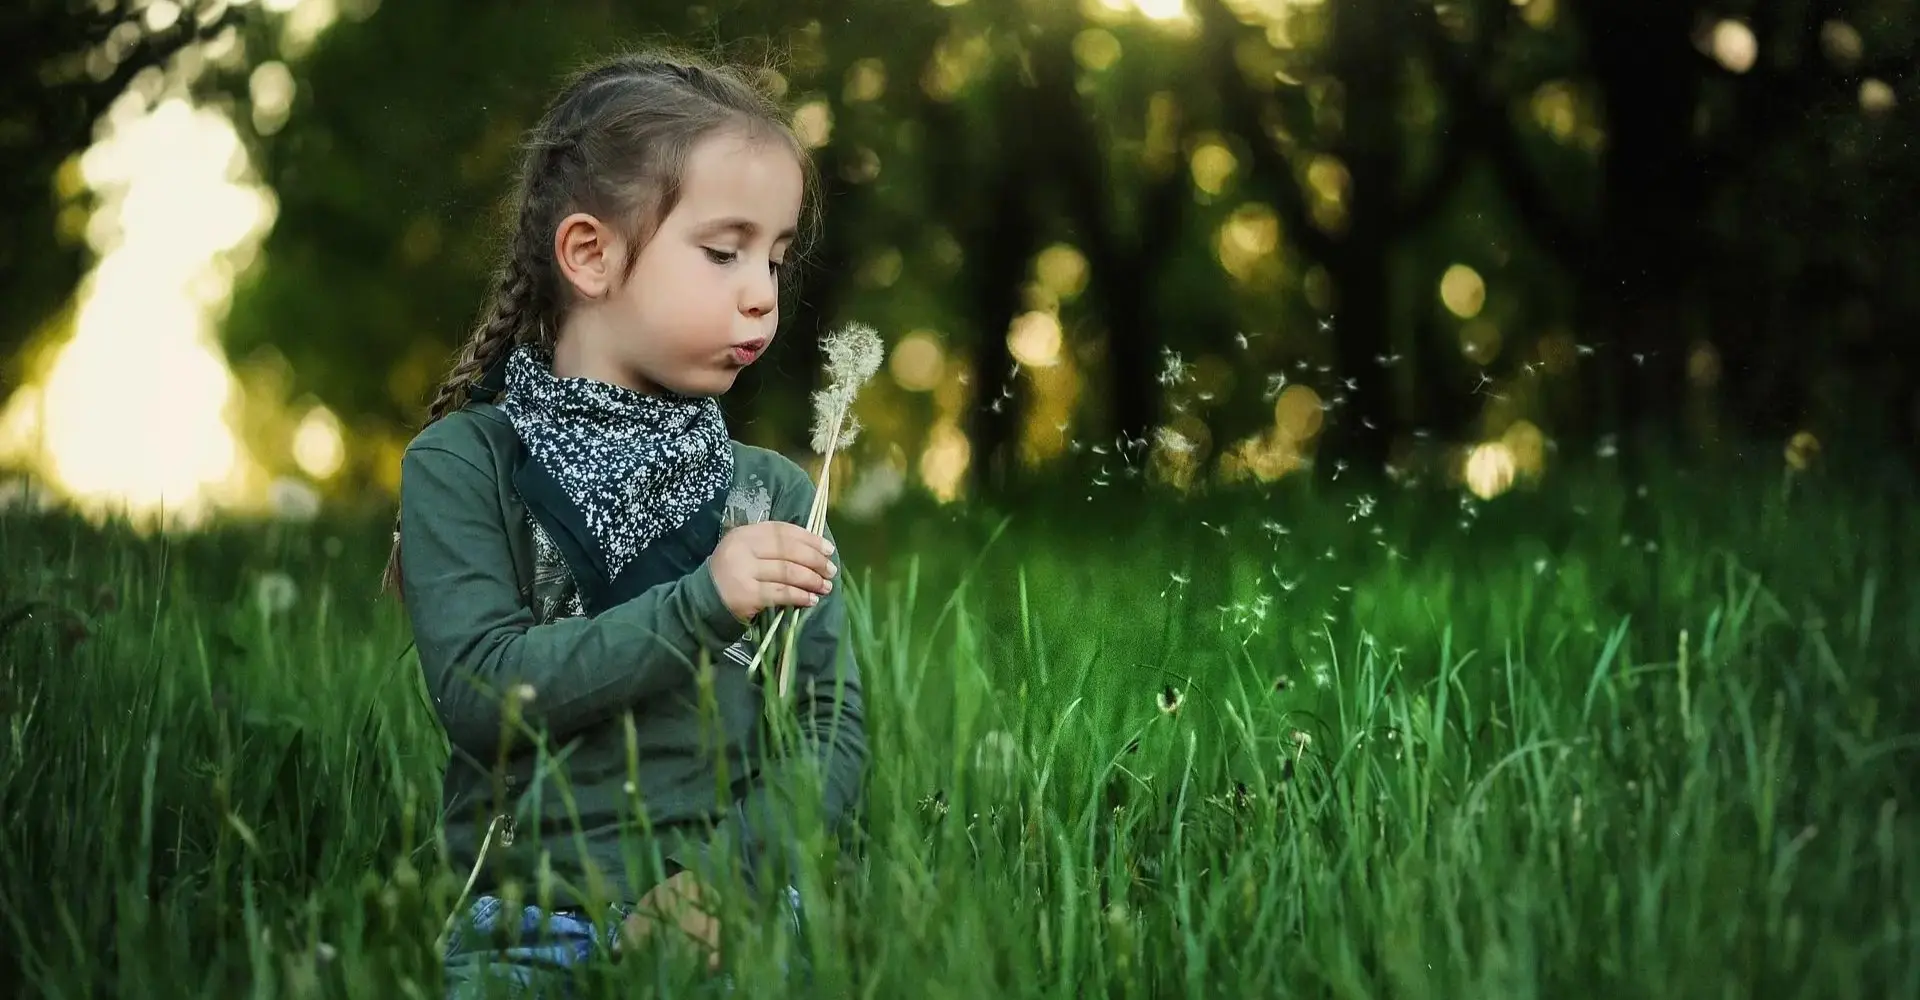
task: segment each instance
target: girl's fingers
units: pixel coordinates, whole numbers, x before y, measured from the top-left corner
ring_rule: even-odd
[[[795,562],[777,562],[769,574],[772,579],[804,591],[823,594],[831,590],[831,586],[826,578],[809,566]]]
[[[795,586],[779,582],[763,581],[763,599],[767,607],[783,606],[794,607],[810,607],[817,603],[817,595]]]

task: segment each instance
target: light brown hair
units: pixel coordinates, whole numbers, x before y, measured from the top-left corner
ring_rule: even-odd
[[[620,228],[635,250],[624,263],[629,277],[642,247],[677,203],[688,155],[701,140],[729,128],[788,144],[806,175],[806,193],[800,230],[789,259],[799,261],[819,219],[813,163],[777,101],[746,70],[681,55],[636,54],[604,61],[574,76],[526,136],[505,248],[483,316],[432,399],[423,427],[465,406],[475,383],[514,347],[528,343],[551,349],[571,302],[551,245],[559,222],[573,212],[586,212]],[[400,520],[396,512],[392,549],[382,582],[383,590],[401,595]],[[800,268],[782,267],[782,280],[791,280]]]

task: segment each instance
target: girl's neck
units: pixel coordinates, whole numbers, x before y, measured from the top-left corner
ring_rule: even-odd
[[[552,373],[558,378],[584,378],[625,387],[648,396],[659,395],[658,389],[645,379],[611,362],[605,352],[592,350],[589,339],[576,332],[570,337],[564,328],[553,350]]]

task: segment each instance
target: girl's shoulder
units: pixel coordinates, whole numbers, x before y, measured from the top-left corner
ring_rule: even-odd
[[[429,450],[449,452],[464,458],[483,468],[493,463],[495,457],[508,451],[516,437],[511,422],[495,404],[476,402],[433,421],[417,433],[407,445],[406,452]]]

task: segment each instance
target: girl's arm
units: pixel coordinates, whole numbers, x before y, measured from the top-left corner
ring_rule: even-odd
[[[748,885],[754,885],[763,858],[777,875],[785,875],[796,863],[798,798],[818,793],[819,819],[828,830],[838,830],[861,799],[868,756],[860,675],[849,641],[843,585],[826,596],[806,620],[797,644],[792,704],[800,743],[794,755],[768,761],[752,791],[737,804],[717,832],[719,841],[732,845]],[[702,867],[718,860],[709,856],[711,845],[701,845],[668,858],[704,878],[724,873]],[[833,558],[843,581],[846,575],[837,552]]]
[[[502,700],[512,689],[526,684],[534,696],[519,709],[521,719],[557,738],[604,720],[630,705],[691,675],[700,648],[719,650],[743,636],[746,627],[725,607],[706,564],[678,581],[656,587],[593,618],[570,618],[539,625],[518,590],[495,478],[463,456],[443,448],[415,444],[403,458],[400,525],[403,592],[427,685],[454,748],[483,760],[491,756],[502,736]]]

